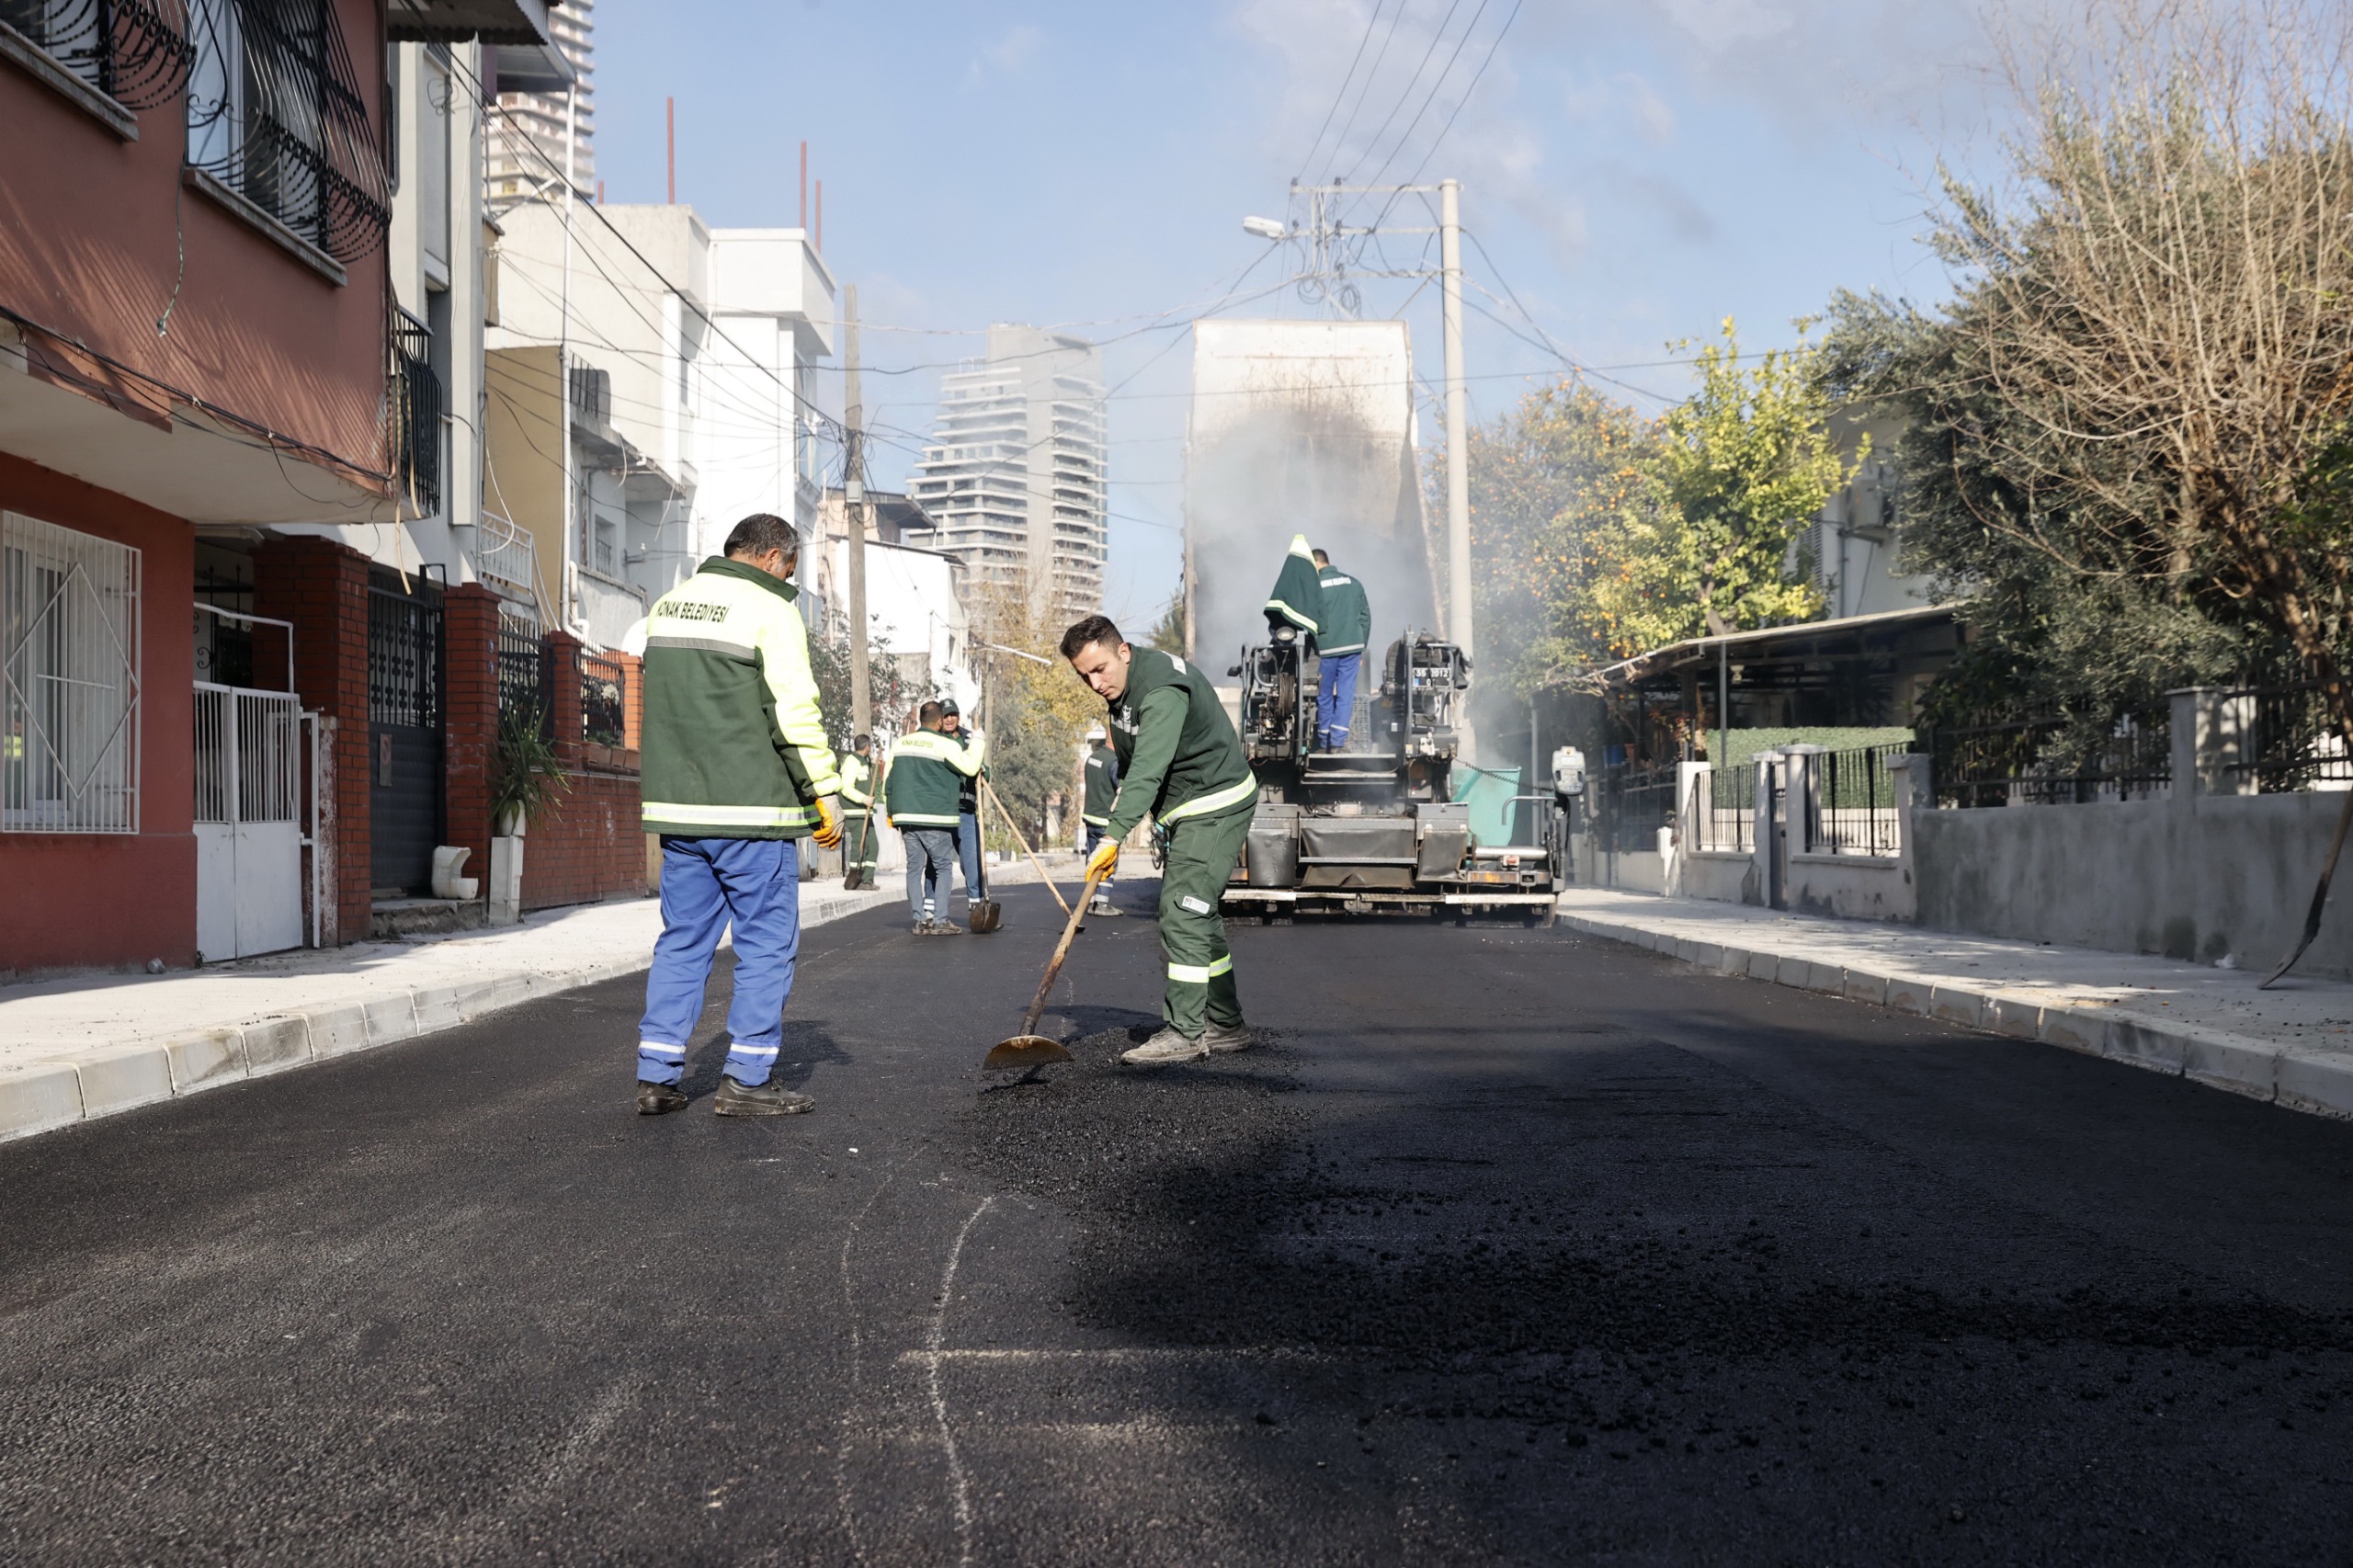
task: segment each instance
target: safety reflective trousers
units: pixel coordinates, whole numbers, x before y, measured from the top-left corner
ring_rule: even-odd
[[[1187,1038],[1199,1038],[1208,1021],[1238,1026],[1243,1019],[1220,901],[1242,852],[1256,804],[1252,802],[1222,813],[1181,818],[1165,824],[1168,837],[1159,910],[1159,931],[1166,970],[1164,1011],[1165,1022]]]

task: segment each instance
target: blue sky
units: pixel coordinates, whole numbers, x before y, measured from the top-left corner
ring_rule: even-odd
[[[990,321],[1068,324],[1104,341],[1112,401],[1110,612],[1146,620],[1176,583],[1188,336],[1177,324],[1246,274],[1245,290],[1279,282],[1293,258],[1239,229],[1245,213],[1282,217],[1293,176],[1463,180],[1468,289],[1466,354],[1475,416],[1489,416],[1561,368],[1550,342],[1646,394],[1671,398],[1684,382],[1665,347],[1736,315],[1748,347],[1777,347],[1840,285],[1938,299],[1943,275],[1917,242],[1935,160],[1976,123],[1983,31],[1962,0],[1226,0],[1059,4],[795,0],[599,0],[597,165],[613,202],[663,199],[665,97],[677,97],[679,195],[718,226],[795,222],[798,145],[805,137],[825,187],[824,251],[838,277],[860,284],[870,415],[880,427],[876,478],[893,484],[930,422],[939,369],[974,352]],[[1364,314],[1405,314],[1427,378],[1439,369],[1437,287],[1377,278],[1364,283]],[[1289,290],[1229,307],[1236,314],[1317,314]],[[1408,263],[1423,242],[1405,237],[1387,253]],[[1400,203],[1390,222],[1427,222]]]

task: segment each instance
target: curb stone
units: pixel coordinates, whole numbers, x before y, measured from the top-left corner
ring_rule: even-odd
[[[82,1049],[0,1072],[0,1142],[451,1028],[531,1000],[642,971],[649,960],[634,957],[566,971],[518,970],[473,975],[447,984],[369,995],[230,1026],[210,1026],[177,1036]],[[894,890],[874,890],[870,896],[813,901],[803,908],[803,929],[892,903],[900,895]]]
[[[1563,912],[1559,922],[1580,933],[1659,952],[1724,974],[1861,1001],[1995,1035],[2089,1054],[2304,1112],[2353,1119],[2353,1051],[2315,1051],[2190,1025],[2118,1016],[2106,1006],[2045,1001],[2027,991],[1824,963],[1793,954],[1671,936],[1633,923]]]

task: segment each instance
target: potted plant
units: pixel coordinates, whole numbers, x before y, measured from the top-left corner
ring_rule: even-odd
[[[523,838],[529,821],[549,810],[569,788],[570,779],[537,706],[502,712],[493,771],[491,807],[494,827],[491,858],[489,924],[502,925],[518,922],[523,857]]]

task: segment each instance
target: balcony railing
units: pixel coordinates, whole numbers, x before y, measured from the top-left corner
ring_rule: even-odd
[[[187,81],[195,54],[184,0],[0,0],[0,22],[46,54],[70,74],[129,109],[157,108],[177,97]]]
[[[431,517],[440,511],[443,391],[439,378],[430,366],[431,334],[426,324],[396,308],[392,326],[395,471],[400,498],[415,517]]]
[[[475,574],[517,598],[535,599],[535,543],[530,531],[496,514],[483,513],[477,529],[472,559]]]

